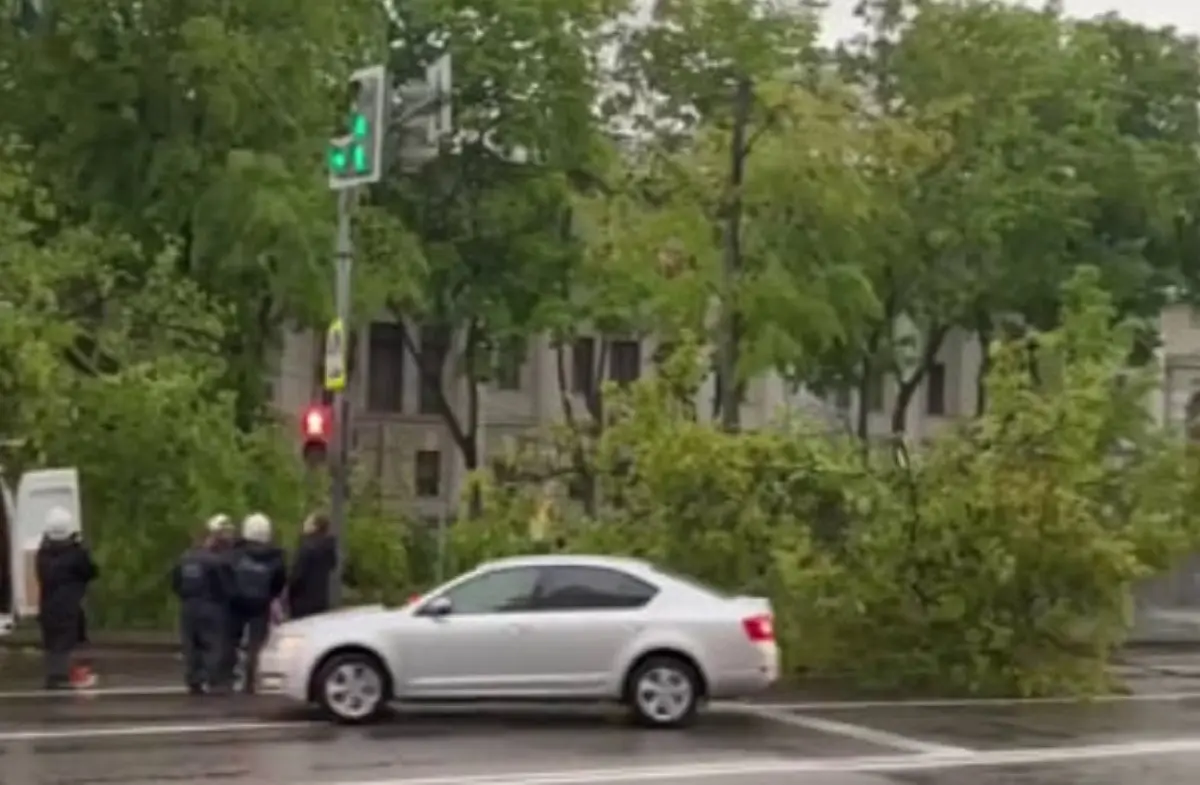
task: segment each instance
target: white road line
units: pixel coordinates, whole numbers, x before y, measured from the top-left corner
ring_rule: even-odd
[[[973,750],[963,747],[948,745],[926,741],[865,726],[754,706],[741,709],[742,713],[793,727],[856,740],[882,747],[889,747],[910,753],[948,755],[962,755],[971,754]]]
[[[29,700],[84,697],[125,697],[182,695],[187,692],[182,686],[157,686],[125,687],[98,688],[83,690],[28,690],[0,692],[0,701],[7,700]]]
[[[956,708],[1020,706],[1027,705],[1085,705],[1092,703],[1176,702],[1200,699],[1200,691],[1169,692],[1095,696],[1091,698],[1057,697],[1037,698],[984,698],[868,700],[775,702],[715,701],[710,706],[719,710],[734,709],[750,706],[786,711],[802,712],[899,708]],[[81,696],[108,697],[140,697],[183,695],[186,691],[183,687],[174,685],[149,685],[141,686],[96,688],[89,690],[30,690],[0,691],[0,701],[69,698]]]
[[[1176,754],[1200,753],[1200,737],[1171,740],[1061,748],[1031,748],[978,752],[954,756],[934,754],[905,755],[783,761],[778,759],[752,759],[734,763],[723,762],[639,767],[617,767],[602,769],[566,769],[490,775],[470,775],[400,778],[367,782],[325,783],[321,785],[576,785],[654,781],[677,781],[751,775],[823,773],[884,773],[945,770],[961,768],[995,768],[1008,766],[1069,763]]]
[[[329,727],[323,723],[274,721],[276,722],[207,723],[174,725],[128,725],[5,731],[0,731],[0,743],[7,743],[72,739],[162,736],[183,736],[207,734],[286,730],[292,731],[307,727]]]
[[[1169,692],[1102,695],[1088,698],[1066,697],[1016,698],[911,699],[779,702],[748,703],[740,702],[725,705],[752,705],[787,711],[825,711],[900,708],[961,708],[984,707],[1013,707],[1031,705],[1083,705],[1099,703],[1130,703],[1177,702],[1193,700],[1200,700],[1200,691]]]

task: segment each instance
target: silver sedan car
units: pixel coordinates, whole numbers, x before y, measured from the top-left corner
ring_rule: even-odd
[[[640,560],[597,556],[542,555],[487,562],[397,609],[375,606],[336,611],[279,625],[261,654],[258,689],[321,707],[334,722],[356,724],[376,718],[390,701],[551,700],[615,701],[627,705],[638,720],[652,727],[676,727],[690,722],[705,699],[743,697],[765,689],[778,678],[779,662],[770,604],[766,599],[729,596]]]

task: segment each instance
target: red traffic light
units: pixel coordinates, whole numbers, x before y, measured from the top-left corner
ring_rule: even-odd
[[[321,405],[313,405],[308,407],[303,411],[300,424],[302,435],[302,455],[305,463],[311,467],[317,467],[322,465],[326,462],[328,455],[328,445],[332,428],[332,413],[329,407]]]
[[[314,405],[309,407],[304,411],[301,422],[302,433],[305,441],[328,441],[332,426],[330,409],[326,406]]]

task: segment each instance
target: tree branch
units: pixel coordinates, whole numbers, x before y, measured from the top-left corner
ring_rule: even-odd
[[[935,359],[948,332],[948,326],[935,323],[928,331],[923,349],[917,365],[910,376],[906,379],[902,374],[897,373],[898,386],[897,397],[892,416],[892,434],[897,435],[903,434],[906,430],[907,413],[913,396]]]
[[[408,329],[402,329],[400,333],[403,344],[415,361],[422,384],[428,385],[435,395],[440,414],[443,418],[452,437],[464,458],[473,457],[474,449],[474,434],[468,434],[463,428],[444,390],[442,375],[446,358],[443,354],[436,369],[429,368],[422,360],[421,354]]]

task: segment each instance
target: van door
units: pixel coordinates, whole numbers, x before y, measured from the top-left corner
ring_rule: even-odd
[[[14,518],[14,502],[7,484],[0,479],[0,530],[0,636],[10,634],[15,624],[15,604],[13,574],[13,552],[10,523]]]
[[[31,471],[22,475],[18,484],[10,532],[11,583],[15,613],[18,617],[37,616],[39,601],[35,562],[37,550],[45,533],[45,522],[48,511],[55,507],[62,507],[70,512],[77,531],[81,531],[81,511],[78,472],[74,467]]]

